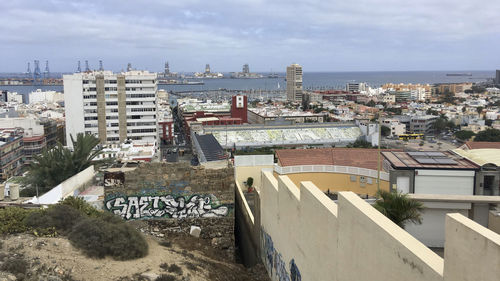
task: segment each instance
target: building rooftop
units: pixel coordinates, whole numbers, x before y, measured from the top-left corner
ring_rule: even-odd
[[[195,137],[198,145],[196,147],[199,154],[202,154],[201,157],[204,161],[199,162],[209,161],[207,162],[222,160],[226,159],[223,149],[216,139],[215,139],[213,135],[209,134],[205,135],[201,135],[195,134]]]
[[[449,152],[428,151],[424,152],[405,152],[385,151],[381,153],[391,164],[395,169],[463,169],[461,170],[479,169],[479,166],[468,160],[456,154]]]
[[[318,149],[291,149],[277,150],[276,152],[279,163],[282,167],[288,166],[309,165],[332,165],[347,166],[363,168],[377,170],[378,150],[376,149],[350,148],[320,148]],[[392,151],[390,150],[382,150],[385,151]]]
[[[334,125],[326,123],[310,125],[305,124],[292,126],[288,125],[282,126],[250,126],[246,125],[221,127],[217,126],[210,127],[206,125],[203,129],[206,134],[211,133],[219,142],[224,147],[233,147],[233,145],[240,147],[284,145],[317,144],[344,143],[355,142],[362,134],[360,128],[354,125]]]
[[[500,149],[500,142],[479,142],[469,141],[465,143],[466,149]]]
[[[248,110],[260,116],[265,117],[275,117],[282,116],[280,117],[294,116],[298,117],[299,116],[322,116],[325,114],[317,114],[310,112],[306,112],[299,110],[295,110],[289,109],[282,107],[270,106],[266,106],[264,107],[252,108],[248,108]]]
[[[486,164],[493,164],[500,167],[500,149],[487,149],[481,148],[483,149],[472,149],[468,150],[458,149],[452,150],[457,154],[468,159],[477,164],[482,166]]]

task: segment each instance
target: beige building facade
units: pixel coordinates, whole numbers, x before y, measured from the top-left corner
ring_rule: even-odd
[[[302,76],[303,78],[302,66],[297,64],[293,64],[287,67],[286,76],[287,87],[286,92],[287,90],[287,100],[294,102],[301,102],[303,93],[303,83]]]

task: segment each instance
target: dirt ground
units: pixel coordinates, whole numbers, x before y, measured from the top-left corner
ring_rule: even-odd
[[[63,278],[59,280],[91,280],[99,281],[118,280],[122,281],[135,280],[155,280],[159,275],[169,274],[171,279],[163,280],[188,280],[192,281],[203,280],[249,280],[269,280],[265,269],[260,265],[250,269],[226,259],[223,254],[219,255],[209,242],[183,234],[161,238],[153,237],[147,234],[145,236],[149,245],[149,253],[146,257],[129,261],[117,261],[110,258],[100,259],[92,259],[85,256],[77,249],[72,246],[68,240],[63,237],[52,238],[38,237],[28,234],[6,236],[3,240],[2,251],[22,253],[27,261],[31,264],[38,264],[60,276],[68,276],[72,278]]]

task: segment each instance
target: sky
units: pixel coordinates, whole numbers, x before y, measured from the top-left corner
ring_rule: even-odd
[[[76,70],[77,61],[88,60],[91,68],[98,68],[98,61],[102,59],[105,69],[120,71],[130,62],[134,68],[161,72],[165,61],[169,61],[171,71],[178,72],[204,71],[205,64],[209,63],[213,71],[228,72],[241,70],[243,64],[248,63],[251,71],[270,72],[284,72],[289,64],[298,63],[303,66],[304,72],[329,71],[471,70],[487,70],[500,69],[500,0],[300,0],[211,0],[17,0],[13,1],[1,0],[0,5],[0,72],[24,72],[28,62],[39,59],[43,70],[46,59],[52,72],[70,72]]]

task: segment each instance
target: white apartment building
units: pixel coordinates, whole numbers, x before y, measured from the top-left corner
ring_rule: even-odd
[[[64,101],[64,97],[62,93],[59,93],[55,91],[42,91],[41,89],[37,89],[36,91],[30,93],[29,96],[29,102],[30,104],[35,103],[54,103]]]
[[[381,122],[383,122],[383,126],[390,128],[390,133],[388,137],[392,137],[401,135],[406,133],[406,126],[405,124],[401,124],[399,120],[395,119],[385,119]]]
[[[367,91],[367,87],[366,83],[347,83],[346,86],[345,90],[349,92],[362,92]]]
[[[108,71],[94,71],[63,76],[66,120],[66,136],[69,141],[71,135],[75,136],[79,133],[90,133],[98,136],[102,143],[123,143],[126,139],[143,143],[154,143],[157,139],[157,74],[146,71],[134,71],[115,73]],[[67,144],[71,146],[71,140]]]
[[[287,67],[286,75],[287,89],[286,88],[287,95],[287,100],[290,101],[301,102],[303,93],[302,66],[297,64],[293,64]]]

